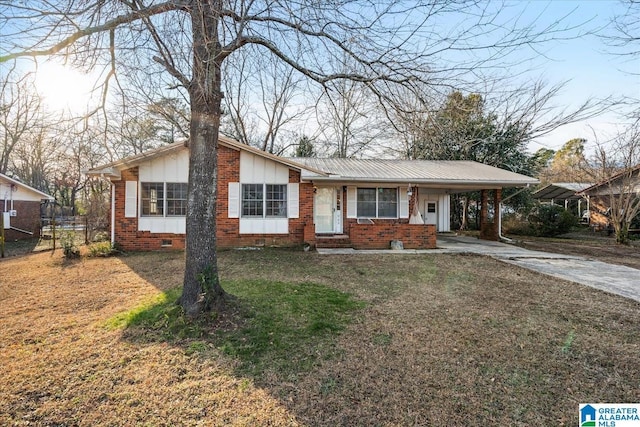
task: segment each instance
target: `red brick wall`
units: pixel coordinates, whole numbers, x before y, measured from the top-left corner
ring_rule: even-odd
[[[300,202],[299,207],[299,218],[289,219],[289,234],[282,234],[258,235],[248,234],[239,235],[239,218],[228,218],[228,182],[239,182],[240,164],[240,152],[221,145],[218,149],[218,174],[217,197],[217,229],[216,236],[218,248],[225,248],[247,246],[289,246],[301,244],[305,241],[305,227],[310,223],[313,227],[313,184],[300,184],[299,189]],[[122,172],[122,180],[115,182],[116,200],[116,213],[115,240],[124,250],[153,250],[162,249],[164,241],[170,240],[172,245],[163,248],[183,249],[185,245],[185,235],[166,233],[151,233],[147,231],[138,231],[138,218],[124,218],[125,190],[125,181],[138,180],[138,171],[136,167]],[[297,183],[301,179],[298,171],[290,170],[289,175],[289,183]]]
[[[216,224],[217,230],[216,235],[218,247],[230,247],[239,246],[239,218],[228,218],[228,186],[229,182],[239,182],[240,166],[240,152],[224,146],[218,146],[218,180],[217,189],[218,195],[217,199]],[[252,243],[243,243],[248,246],[261,243],[258,242]]]
[[[115,189],[116,208],[115,213],[115,241],[122,249],[131,251],[138,250],[156,250],[164,248],[179,249],[184,249],[185,236],[180,234],[166,233],[151,233],[148,231],[138,231],[138,217],[125,218],[125,191],[126,181],[138,181],[138,168],[135,167],[122,172],[120,181],[114,181]]]
[[[5,229],[5,240],[8,241],[25,239],[40,236],[40,201],[21,201],[13,200],[13,209],[16,210],[17,216],[10,218],[10,225],[23,230],[32,232],[32,235],[9,229]],[[0,212],[5,212],[4,200],[0,200]],[[11,202],[7,202],[7,210],[11,210]]]
[[[219,179],[218,186],[219,193],[217,219],[217,247],[224,248],[250,246],[291,246],[300,245],[305,242],[305,226],[310,223],[313,225],[313,184],[303,183],[299,184],[299,218],[289,218],[289,234],[239,234],[239,218],[228,218],[228,182],[239,182],[239,152],[223,147],[224,150],[236,153],[237,164],[229,163],[229,167],[233,167],[233,171],[229,171],[228,178]],[[298,183],[300,179],[300,172],[289,169],[289,183]],[[221,149],[219,155],[225,155]],[[219,167],[222,171],[219,158]]]
[[[496,241],[500,240],[499,236],[498,221],[496,212],[497,212],[501,198],[501,189],[494,190],[481,190],[481,214],[480,239]],[[490,203],[493,207],[494,214],[492,218],[489,218],[488,208]]]
[[[358,224],[356,219],[349,219],[348,222],[350,241],[355,249],[389,249],[391,240],[401,240],[405,249],[431,249],[436,248],[436,229],[435,225],[413,224],[409,224],[407,220],[388,220],[374,219],[374,224]]]

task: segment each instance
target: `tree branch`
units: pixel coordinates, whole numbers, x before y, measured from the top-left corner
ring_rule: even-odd
[[[187,3],[175,1],[168,1],[163,3],[138,10],[128,14],[121,15],[100,25],[86,28],[75,32],[61,41],[47,49],[39,50],[33,50],[11,53],[4,56],[0,56],[0,63],[24,57],[35,57],[50,56],[72,45],[79,40],[97,33],[103,32],[114,29],[121,25],[133,22],[155,15],[161,14],[170,11],[187,10]]]

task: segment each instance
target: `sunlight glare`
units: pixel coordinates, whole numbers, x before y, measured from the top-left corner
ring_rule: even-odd
[[[70,112],[75,114],[79,114],[87,110],[92,94],[91,94],[95,81],[90,75],[84,74],[74,69],[59,64],[51,63],[45,63],[40,66],[36,74],[35,84],[38,92],[42,97],[44,103],[49,110],[53,112]]]

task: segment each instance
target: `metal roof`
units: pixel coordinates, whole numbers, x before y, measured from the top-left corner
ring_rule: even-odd
[[[560,200],[576,200],[583,197],[580,195],[576,194],[593,185],[590,183],[574,183],[551,183],[535,191],[532,195],[535,199],[544,200],[549,200],[553,199]]]
[[[296,162],[327,172],[329,176],[316,176],[303,172],[302,178],[306,180],[321,181],[352,182],[390,182],[414,184],[428,184],[438,186],[454,186],[479,188],[483,186],[518,187],[537,184],[538,180],[534,178],[495,167],[472,161],[408,160],[364,159],[320,158],[295,158]]]

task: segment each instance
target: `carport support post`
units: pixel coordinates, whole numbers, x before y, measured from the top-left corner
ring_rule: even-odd
[[[480,237],[484,239],[484,231],[486,227],[486,224],[488,220],[488,197],[487,190],[481,190],[480,195]]]
[[[481,218],[480,231],[480,239],[497,241],[499,240],[500,230],[498,230],[498,226],[497,215],[499,215],[498,209],[500,208],[501,196],[501,189],[495,189],[493,195],[494,216],[492,221],[489,220],[488,209],[489,198],[488,195],[488,190],[481,190],[481,209],[480,214]]]
[[[499,211],[501,207],[502,196],[501,198],[502,189],[494,189],[494,200],[493,204],[494,208],[494,212],[493,225],[494,223],[493,232],[493,238],[496,242],[500,240],[501,230],[498,228],[501,227],[501,223],[498,219],[498,216],[502,214]]]

